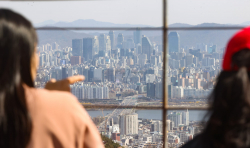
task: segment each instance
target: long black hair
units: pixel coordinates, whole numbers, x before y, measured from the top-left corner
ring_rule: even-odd
[[[208,121],[205,129],[202,135],[203,142],[207,147],[224,148],[245,148],[250,147],[250,85],[249,81],[250,75],[249,71],[250,65],[250,49],[244,49],[233,55],[232,60],[232,69],[235,69],[235,71],[222,71],[217,79],[217,83],[215,87],[213,92],[210,97],[211,108],[209,112],[210,117]]]
[[[32,126],[31,118],[30,118],[26,102],[24,89],[23,87],[23,83],[30,87],[34,87],[34,83],[32,77],[31,70],[31,66],[32,58],[34,54],[35,50],[35,45],[37,42],[37,38],[35,30],[30,22],[22,16],[10,10],[4,9],[0,9],[0,147],[9,148],[23,148],[27,146],[31,138]]]

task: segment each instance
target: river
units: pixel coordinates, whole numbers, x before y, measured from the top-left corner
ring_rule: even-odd
[[[162,119],[162,111],[160,110],[137,110],[136,113],[138,114],[138,118],[151,119],[163,120]],[[190,110],[189,113],[189,120],[192,121],[202,121],[207,111],[201,110]],[[89,115],[92,117],[103,116],[104,113],[105,116],[108,115],[110,112],[111,114],[113,110],[104,110],[102,115],[102,110],[97,110],[95,111],[88,111]],[[175,111],[173,110],[169,110],[168,112],[170,113],[171,111]],[[180,111],[184,111],[182,110],[177,110]]]

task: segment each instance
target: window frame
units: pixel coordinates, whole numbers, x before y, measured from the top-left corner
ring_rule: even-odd
[[[236,30],[244,28],[244,26],[240,26],[220,27],[168,27],[168,23],[167,25],[168,19],[167,6],[168,0],[162,0],[163,14],[163,26],[161,27],[140,27],[141,30],[159,30],[163,32],[162,38],[163,44],[163,54],[164,52],[163,61],[163,93],[163,104],[161,107],[149,106],[131,106],[109,105],[82,105],[87,109],[91,109],[95,108],[102,109],[119,109],[130,108],[137,109],[158,110],[162,110],[163,136],[163,147],[166,148],[168,144],[167,135],[167,130],[166,132],[167,126],[166,122],[167,118],[167,111],[170,110],[208,110],[208,107],[201,107],[179,106],[168,106],[168,87],[167,76],[168,60],[167,56],[168,34],[167,36],[168,31],[175,30],[189,30],[187,31],[194,30]],[[59,27],[36,27],[35,29],[40,31],[43,30],[126,30],[131,31],[136,30],[139,28],[137,27],[114,27],[116,28],[110,27]],[[63,0],[66,1],[71,1],[69,0]]]

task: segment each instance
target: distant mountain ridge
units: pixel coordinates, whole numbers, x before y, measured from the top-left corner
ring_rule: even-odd
[[[198,43],[212,44],[216,44],[219,48],[223,48],[231,37],[237,30],[177,30],[180,36],[181,47],[190,46],[188,47],[194,46]],[[56,42],[62,47],[71,46],[72,39],[78,38],[91,37],[95,35],[99,35],[99,33],[103,33],[108,34],[108,30],[103,31],[95,30],[91,32],[89,31],[72,31],[68,30],[58,31],[41,30],[38,31],[39,41],[39,45],[49,43]],[[106,22],[102,22],[89,19],[90,20],[78,20],[71,22],[55,22],[51,20],[40,23],[40,25],[44,26],[63,27],[153,27],[155,26],[141,25],[121,24],[117,24]],[[147,36],[154,42],[158,44],[162,44],[162,31],[158,30],[142,30],[142,34]],[[205,23],[197,25],[193,25],[182,23],[176,23],[168,26],[171,27],[207,27],[238,26],[235,25],[227,24]],[[128,31],[115,31],[116,38],[119,33],[123,33],[126,40],[128,38],[133,38],[133,31]],[[247,26],[248,23],[250,24],[250,22],[245,22],[246,23],[238,24],[240,26]],[[170,30],[173,31],[175,30]]]
[[[37,24],[33,25],[36,27],[44,27],[48,26],[59,27],[155,27],[153,26],[148,25],[134,24],[118,24],[107,22],[97,21],[92,19],[88,19],[82,20],[84,19],[80,19],[72,22],[61,22],[63,21],[57,22],[47,21]]]
[[[34,24],[35,27],[53,27],[51,26],[56,27],[162,27],[160,26],[156,26],[137,24],[119,24],[107,22],[97,21],[93,19],[81,19],[70,22],[66,22],[62,21],[57,22],[52,20],[48,20],[40,23]],[[186,23],[176,23],[168,25],[168,27],[196,27],[203,26],[207,27],[222,26],[246,26],[250,25],[250,21],[246,22],[245,22],[238,24],[227,24],[209,23],[204,23],[195,25],[191,25]]]

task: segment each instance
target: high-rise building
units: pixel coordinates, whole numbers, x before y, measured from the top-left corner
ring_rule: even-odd
[[[103,98],[105,99],[109,99],[109,88],[107,86],[103,86],[105,87],[102,87],[103,91]]]
[[[131,70],[130,68],[126,68],[125,71],[124,82],[126,83],[130,82]]]
[[[107,46],[106,48],[107,45],[106,44],[106,35],[104,34],[100,34],[98,38],[99,42],[99,51],[106,51]]]
[[[154,69],[153,68],[150,68],[146,69],[146,70],[143,75],[143,80],[146,81],[146,76],[149,74],[155,75],[156,74]],[[146,83],[148,83],[147,81]]]
[[[114,82],[115,80],[115,68],[109,68],[107,71],[107,77],[108,81]]]
[[[182,113],[180,112],[170,112],[172,113],[168,115],[168,119],[174,122],[174,126],[177,127],[180,125],[178,124],[182,124]]]
[[[45,56],[47,55],[43,54],[40,54],[39,59],[39,66],[42,67],[45,65]]]
[[[62,68],[60,67],[55,67],[55,71],[54,69],[55,73],[55,79],[57,80],[61,80],[62,78]]]
[[[74,71],[73,67],[69,67],[68,70],[68,75],[69,77],[74,75]]]
[[[163,98],[162,93],[163,95],[163,86],[162,82],[159,82],[155,84],[155,97],[161,99]]]
[[[94,69],[94,81],[97,82],[103,82],[104,80],[104,70],[101,68],[97,68],[99,69]]]
[[[121,135],[138,134],[138,114],[134,113],[133,114],[123,115],[120,116],[120,123]]]
[[[146,83],[154,83],[155,81],[155,75],[153,74],[147,74],[145,75],[146,77]]]
[[[64,67],[62,69],[62,79],[64,79],[68,77],[68,74],[67,69],[68,68]]]
[[[73,39],[72,42],[72,52],[73,56],[82,56],[83,54],[83,49],[82,45],[83,47],[82,39]]]
[[[174,122],[170,120],[167,120],[167,131],[169,131],[173,130],[174,124]]]
[[[138,27],[138,30],[137,28],[135,32],[134,30],[133,36],[134,34],[134,43],[137,44],[142,44],[142,38],[141,31]]]
[[[153,66],[157,66],[158,63],[157,56],[151,56],[150,62]]]
[[[193,60],[194,65],[195,63],[195,67],[197,67],[197,66],[199,62],[199,61],[198,57],[194,57]]]
[[[72,66],[73,65],[81,64],[81,56],[71,56],[70,61]]]
[[[142,48],[141,44],[137,44],[137,53],[138,55],[142,54]]]
[[[186,65],[187,67],[192,65],[193,61],[194,55],[187,55],[186,58]]]
[[[85,62],[86,61],[92,60],[94,53],[95,53],[94,48],[94,39],[92,38],[83,38],[83,53],[82,57],[83,57]]]
[[[94,36],[93,40],[94,42],[93,48],[94,52],[94,55],[99,53],[99,43],[98,36]]]
[[[155,84],[153,83],[147,83],[147,97],[155,97]]]
[[[156,121],[152,123],[151,126],[151,132],[162,132],[162,121]]]
[[[168,98],[173,98],[173,85],[168,85]]]
[[[99,43],[99,55],[101,51],[103,55],[104,54],[105,57],[106,53],[109,53],[110,56],[111,48],[111,43],[110,36],[106,36],[105,34],[100,34],[99,39],[98,37]]]
[[[152,45],[149,39],[149,38],[144,35],[142,39],[142,53],[147,55],[147,59],[150,60],[151,56],[152,49]]]
[[[115,36],[114,31],[109,31],[109,33],[111,44],[111,49],[115,49]]]
[[[201,79],[194,79],[194,88],[199,89],[201,89]]]
[[[94,80],[94,71],[95,67],[90,67],[88,71],[88,82],[93,82]]]
[[[189,125],[189,114],[188,110],[183,112],[182,113],[182,123],[185,125]]]
[[[179,52],[180,48],[180,38],[178,33],[176,32],[170,32],[168,35],[168,49],[169,53],[175,52]]]
[[[86,69],[84,66],[82,69],[82,74],[83,76],[84,74],[85,80],[83,81],[88,82],[89,78],[89,72],[88,74],[89,69]]]
[[[111,48],[111,43],[110,36],[106,36],[106,51],[110,56]]]
[[[124,37],[122,33],[119,33],[117,39],[117,47],[119,48],[123,48]]]

